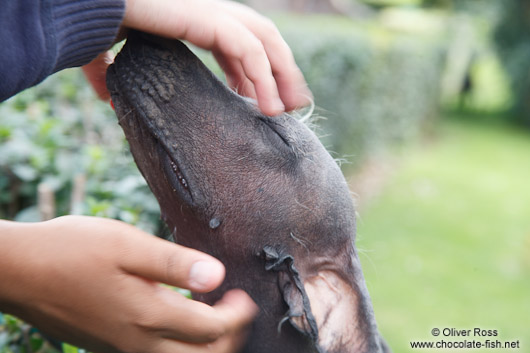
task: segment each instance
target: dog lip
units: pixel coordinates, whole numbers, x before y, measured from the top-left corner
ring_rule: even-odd
[[[173,185],[173,191],[177,193],[184,201],[192,205],[194,202],[193,194],[190,185],[190,180],[182,169],[181,164],[173,155],[169,153],[165,147],[160,143],[160,151],[163,156],[162,162],[165,174],[168,176],[168,181]]]

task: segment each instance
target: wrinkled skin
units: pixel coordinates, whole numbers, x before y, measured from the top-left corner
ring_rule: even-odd
[[[124,130],[136,162],[160,204],[163,218],[173,232],[175,242],[211,254],[226,265],[226,279],[220,287],[211,293],[193,295],[196,299],[213,305],[228,289],[241,288],[248,293],[261,309],[243,352],[335,353],[382,352],[388,351],[377,330],[371,304],[354,244],[355,230],[354,209],[347,185],[338,167],[313,133],[302,123],[287,114],[275,117],[263,116],[251,102],[237,95],[222,83],[181,43],[136,33],[130,35],[127,43],[107,73],[107,82],[120,124]]]

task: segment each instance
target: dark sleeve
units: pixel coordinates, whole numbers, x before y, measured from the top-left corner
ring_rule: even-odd
[[[40,82],[53,73],[65,68],[84,65],[111,46],[124,16],[125,0],[0,0],[0,102],[23,90]]]

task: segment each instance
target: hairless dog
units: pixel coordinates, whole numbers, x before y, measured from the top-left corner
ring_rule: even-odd
[[[215,77],[183,43],[133,32],[107,73],[107,83],[118,118],[127,138],[136,163],[159,202],[163,219],[171,229],[176,242],[210,254],[221,260],[226,267],[226,279],[219,288],[207,294],[192,294],[195,299],[213,305],[228,289],[239,288],[245,290],[261,309],[242,352],[248,353],[361,353],[389,352],[388,348],[379,334],[354,243],[356,230],[354,208],[346,182],[339,168],[312,131],[301,122],[288,114],[272,117],[264,116],[251,101],[236,94]]]

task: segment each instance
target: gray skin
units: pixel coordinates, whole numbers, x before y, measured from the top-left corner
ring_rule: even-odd
[[[242,98],[224,85],[181,42],[166,40],[133,32],[107,73],[107,83],[119,122],[125,133],[136,163],[159,202],[163,218],[173,232],[175,242],[211,254],[226,265],[226,278],[219,288],[207,294],[193,294],[194,299],[213,305],[228,289],[239,288],[245,290],[261,308],[242,353],[312,353],[389,352],[378,332],[354,242],[356,230],[353,205],[347,185],[339,168],[312,131],[299,121],[287,114],[271,117],[264,116],[250,100]]]

